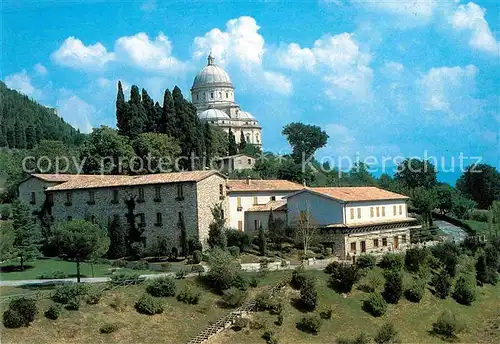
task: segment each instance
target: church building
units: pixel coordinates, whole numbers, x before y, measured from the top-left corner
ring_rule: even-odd
[[[242,131],[246,142],[262,147],[262,129],[255,117],[248,112],[241,110],[240,106],[235,101],[235,96],[234,87],[228,74],[220,67],[215,65],[213,56],[209,55],[207,59],[208,63],[195,77],[191,90],[192,103],[196,106],[199,117],[202,121],[221,128],[226,132],[232,131],[237,143],[241,142],[240,141]]]

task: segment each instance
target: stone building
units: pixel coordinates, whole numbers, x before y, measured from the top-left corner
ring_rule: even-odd
[[[229,173],[235,171],[239,171],[251,169],[255,166],[256,160],[254,157],[244,154],[236,154],[236,155],[221,157],[216,160],[217,165],[217,169],[225,173]]]
[[[188,239],[197,235],[202,243],[206,245],[209,224],[212,220],[211,209],[220,202],[227,215],[226,184],[226,177],[215,171],[193,171],[189,172],[168,173],[138,176],[94,175],[77,175],[73,176],[61,175],[33,175],[19,185],[19,196],[21,200],[31,204],[33,211],[39,211],[45,205],[56,222],[77,219],[85,219],[97,223],[106,228],[115,215],[121,219],[122,224],[127,225],[126,216],[128,209],[126,201],[133,199],[134,208],[133,212],[136,217],[136,225],[142,229],[146,247],[150,247],[158,237],[165,237],[172,246],[181,247],[181,239],[184,235]]]
[[[235,136],[236,142],[240,143],[241,133],[243,133],[246,142],[262,147],[262,129],[255,117],[248,112],[241,110],[240,106],[235,101],[235,93],[233,84],[228,74],[220,67],[216,65],[213,57],[210,54],[207,59],[208,63],[196,76],[193,82],[191,93],[192,102],[198,110],[198,115],[201,120],[210,124],[221,128],[226,132],[232,131]]]
[[[365,253],[380,253],[388,251],[406,250],[410,243],[410,230],[420,228],[415,218],[408,217],[407,210],[408,197],[374,187],[322,187],[318,188],[306,188],[287,196],[287,221],[290,226],[297,227],[300,219],[307,215],[321,231],[321,242],[331,245],[336,255],[342,258],[348,258]]]

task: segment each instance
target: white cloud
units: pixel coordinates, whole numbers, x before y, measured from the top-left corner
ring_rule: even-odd
[[[84,45],[82,41],[74,37],[68,37],[58,49],[52,53],[51,57],[57,64],[77,69],[92,70],[98,70],[103,68],[106,64],[115,59],[114,54],[107,51],[107,49],[99,42],[93,45]]]
[[[39,75],[42,76],[44,76],[48,74],[48,70],[47,69],[43,64],[39,63],[37,63],[34,67],[35,72]]]
[[[226,24],[226,30],[222,31],[217,28],[212,29],[203,36],[194,38],[193,49],[193,57],[197,59],[207,56],[210,51],[216,59],[216,63],[224,66],[233,63],[237,63],[243,68],[252,68],[253,65],[261,65],[264,52],[265,40],[258,32],[260,28],[253,17],[243,16],[236,19],[229,20]]]
[[[293,70],[299,70],[303,68],[308,70],[312,70],[316,62],[315,56],[311,49],[307,48],[301,48],[299,44],[295,43],[290,43],[286,48],[282,48],[278,50],[277,54],[277,58],[280,65],[289,68]]]
[[[347,155],[354,151],[355,138],[353,133],[345,125],[333,123],[325,126],[325,130],[329,137],[328,142],[326,147],[322,149],[323,152],[328,154]]]
[[[115,43],[115,53],[118,59],[142,69],[146,70],[159,71],[169,73],[181,73],[185,72],[187,65],[181,61],[172,56],[172,43],[161,31],[154,40],[150,40],[146,33],[142,32],[131,36],[120,37]]]
[[[500,54],[500,43],[495,39],[485,18],[485,14],[486,10],[472,2],[470,2],[465,5],[459,5],[450,17],[449,21],[455,30],[465,33],[469,38],[469,45],[475,49],[498,55]]]
[[[38,98],[41,96],[42,92],[34,86],[32,84],[31,79],[26,70],[22,70],[21,72],[10,75],[5,78],[5,82],[7,86],[12,89],[16,90],[26,95],[34,98]]]
[[[293,92],[293,85],[291,81],[285,76],[280,73],[264,71],[264,79],[267,84],[269,88],[274,88],[275,92],[283,95],[291,95]]]
[[[474,65],[468,65],[464,67],[457,66],[453,67],[448,67],[432,68],[417,81],[421,95],[421,100],[424,110],[429,111],[437,111],[447,114],[446,119],[452,121],[457,121],[467,117],[477,115],[481,107],[481,101],[472,97],[476,90],[476,83],[475,81],[478,70]]]
[[[385,62],[383,67],[382,70],[385,73],[389,75],[397,75],[401,74],[404,70],[404,66],[401,63],[393,61],[389,61]]]
[[[69,95],[67,94],[57,100],[56,104],[59,115],[66,121],[74,127],[80,129],[80,131],[86,133],[91,132],[92,128],[90,120],[95,112],[96,111],[95,107],[89,104],[77,96],[75,95]]]

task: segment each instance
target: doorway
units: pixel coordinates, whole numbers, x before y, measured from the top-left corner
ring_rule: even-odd
[[[366,252],[366,243],[365,241],[361,241],[361,252],[364,253]]]
[[[399,248],[399,236],[394,236],[394,248],[397,249]]]

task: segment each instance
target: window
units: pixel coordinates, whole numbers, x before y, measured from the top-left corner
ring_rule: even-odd
[[[405,244],[407,243],[407,239],[406,234],[403,234],[402,237],[402,243]]]
[[[219,184],[219,193],[220,199],[223,199],[224,197],[224,186],[223,184]]]
[[[219,92],[219,97],[221,100],[222,96],[222,92]]]
[[[243,223],[240,219],[240,221],[238,221],[238,231],[243,231]]]
[[[380,215],[380,211],[379,207],[376,207],[376,216],[379,217]]]
[[[94,191],[89,191],[89,199],[87,203],[90,205],[95,204],[95,195]]]
[[[385,207],[382,207],[382,216],[385,217]]]
[[[246,136],[246,142],[249,143],[251,142],[250,137],[250,136],[248,133]]]
[[[393,216],[396,216],[397,212],[397,207],[395,204],[393,207]]]
[[[93,224],[97,223],[96,222],[96,216],[95,215],[91,215],[90,218],[90,222]]]
[[[374,239],[373,242],[373,246],[376,248],[380,247],[379,246],[379,240],[378,239]]]
[[[211,95],[211,99],[215,98],[214,97],[214,93],[212,91],[210,97]]]
[[[260,220],[256,220],[258,219],[254,220],[254,228],[256,231],[260,229]]]
[[[250,158],[247,160],[248,165],[251,165],[252,161]]]
[[[179,183],[178,185],[177,183],[177,198],[178,200],[182,200],[184,199],[183,190],[183,185]]]
[[[184,224],[183,212],[182,214],[182,212],[178,212],[178,221],[181,225],[181,223]]]
[[[72,194],[71,192],[67,192],[66,195],[66,201],[65,205],[69,206],[72,205]]]
[[[259,143],[260,143],[259,139],[259,135],[257,134],[255,135],[256,139],[256,142]]]
[[[32,204],[36,204],[36,194],[35,192],[31,192],[31,199],[30,203]]]
[[[351,220],[355,218],[354,209],[355,208],[350,208],[350,218]]]
[[[120,202],[118,201],[119,197],[119,191],[117,190],[113,190],[113,196],[112,203],[116,204],[116,203]]]
[[[402,215],[403,213],[402,209],[402,205],[399,205],[399,215]]]
[[[72,221],[72,216],[67,216],[67,221]]]
[[[356,242],[353,242],[350,244],[351,248],[351,252],[356,252]]]
[[[387,246],[387,238],[382,238],[382,246]]]
[[[226,92],[226,98],[228,98],[229,94],[228,96],[228,92]]]
[[[370,217],[374,217],[374,208],[372,207],[370,207]]]
[[[145,215],[144,213],[137,214],[139,215],[139,225],[142,227],[146,226]]]
[[[237,197],[237,211],[241,211],[242,209],[241,201],[241,197]]]
[[[253,205],[257,205],[258,203],[258,198],[259,197],[255,196],[253,198]]]
[[[271,196],[270,199],[272,201],[276,201],[276,196]]]
[[[361,208],[357,208],[357,218],[360,219],[361,217]]]
[[[196,94],[196,99],[199,100],[199,94]]]
[[[158,226],[161,226],[162,224],[162,213],[156,213],[156,224],[154,225]]]
[[[47,197],[47,201],[49,205],[53,205],[53,195],[54,194],[50,193],[45,197]]]
[[[156,202],[160,202],[161,200],[161,187],[159,186],[155,186],[155,197],[154,201]]]

